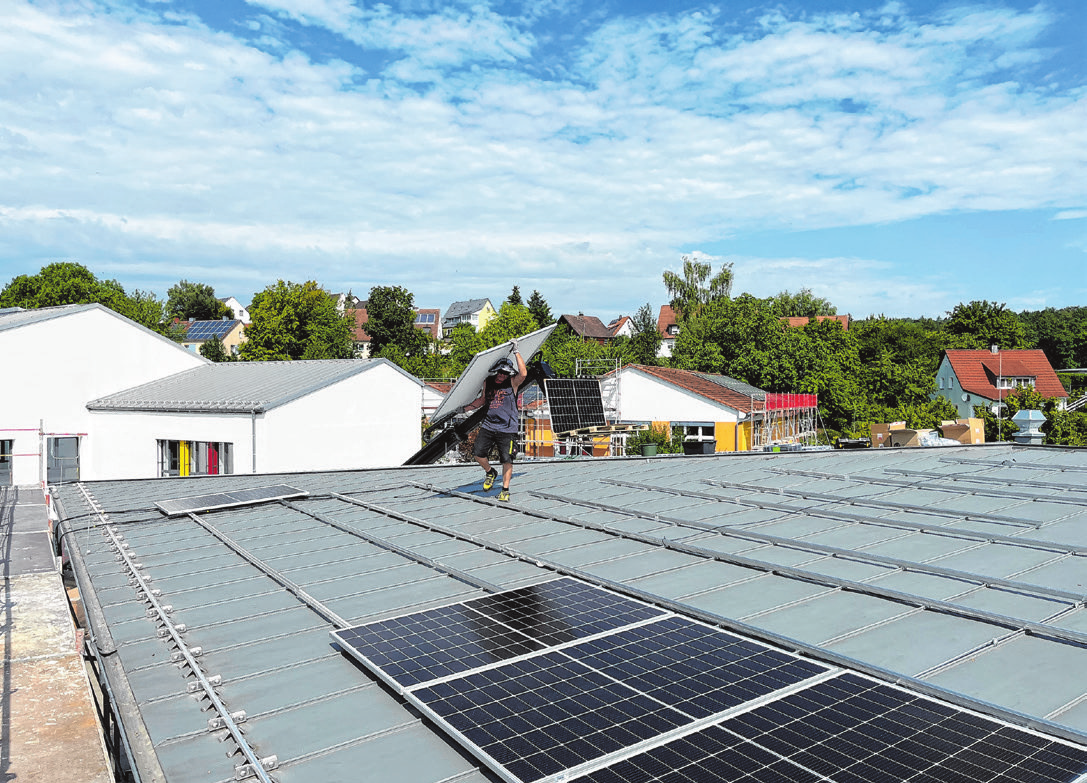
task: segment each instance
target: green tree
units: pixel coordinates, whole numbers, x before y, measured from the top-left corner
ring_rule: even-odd
[[[507,301],[502,304],[497,315],[489,321],[479,335],[485,348],[489,348],[507,341],[535,331],[538,327],[528,308],[522,305],[512,304]],[[531,357],[525,357],[527,361]]]
[[[1028,344],[1043,351],[1052,366],[1055,370],[1083,366],[1077,362],[1077,337],[1087,331],[1087,307],[1067,307],[1060,309],[1048,308],[1041,311],[1019,313],[1018,317],[1026,328]]]
[[[376,286],[371,289],[367,303],[367,319],[366,330],[371,338],[371,353],[380,353],[387,345],[395,345],[407,356],[414,356],[426,354],[428,345],[427,335],[414,326],[416,315],[414,305],[413,294],[402,286]]]
[[[161,334],[166,334],[167,330],[163,320],[162,304],[152,293],[136,290],[130,298],[116,280],[100,280],[84,266],[73,262],[54,262],[43,267],[37,275],[17,275],[0,293],[0,307],[22,307],[28,309],[76,304],[98,303]]]
[[[515,285],[507,298],[506,302],[513,305],[522,306],[524,305],[518,286]]]
[[[684,321],[694,316],[706,305],[716,300],[729,298],[733,280],[732,263],[723,263],[720,271],[711,277],[712,265],[698,261],[688,256],[682,256],[683,268],[682,276],[667,269],[663,274],[663,281],[670,297],[670,303],[679,321]]]
[[[453,328],[448,339],[449,349],[448,355],[454,364],[454,367],[460,367],[451,375],[459,375],[475,355],[487,347],[479,334],[472,324],[467,322],[460,322]]]
[[[251,323],[246,330],[247,339],[240,348],[241,358],[250,361],[311,359],[340,359],[351,358],[353,351],[353,317],[339,313],[328,293],[312,280],[302,284],[280,280],[254,295],[250,309]]]
[[[168,318],[177,318],[181,320],[213,320],[232,315],[232,311],[215,297],[214,288],[209,285],[181,280],[176,284],[170,287],[167,292],[166,313]]]
[[[551,313],[548,303],[537,290],[534,289],[528,300],[527,304],[528,308],[539,328],[553,324],[555,320]]]
[[[945,323],[945,329],[951,337],[951,347],[981,349],[996,345],[1004,349],[1016,349],[1026,347],[1027,343],[1026,330],[1015,314],[1007,309],[1005,305],[982,300],[958,305],[948,313],[949,318]]]
[[[815,296],[811,290],[805,287],[795,293],[785,290],[772,297],[768,301],[780,317],[806,317],[810,318],[822,315],[837,315],[837,310],[827,299]]]
[[[658,353],[663,339],[657,327],[657,321],[648,302],[638,309],[632,319],[633,333],[630,339],[624,344],[624,362],[645,365],[658,365]]]
[[[234,357],[227,351],[220,337],[214,336],[201,345],[199,351],[200,355],[216,363],[235,361]]]
[[[579,360],[597,367],[609,365],[617,361],[621,362],[623,358],[622,346],[602,346],[594,341],[584,341],[564,325],[553,331],[542,347],[543,358],[559,377],[574,377],[577,373]]]

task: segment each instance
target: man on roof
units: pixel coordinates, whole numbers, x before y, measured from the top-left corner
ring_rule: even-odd
[[[487,412],[475,441],[473,455],[486,473],[482,487],[486,492],[491,489],[498,474],[489,461],[489,455],[492,449],[497,450],[502,468],[502,487],[497,499],[501,501],[510,501],[509,488],[513,470],[512,462],[515,451],[515,438],[519,430],[519,414],[516,395],[527,376],[527,369],[514,339],[512,355],[517,365],[508,357],[499,360],[492,366],[478,398],[464,408],[471,411],[483,405],[487,405]]]

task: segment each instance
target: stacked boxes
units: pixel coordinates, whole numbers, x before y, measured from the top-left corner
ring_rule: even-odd
[[[959,441],[964,444],[979,444],[985,442],[984,421],[978,418],[962,418],[955,421],[946,421],[942,423],[940,429],[943,437]]]

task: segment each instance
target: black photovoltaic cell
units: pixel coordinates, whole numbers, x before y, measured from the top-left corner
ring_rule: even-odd
[[[431,610],[333,632],[333,639],[390,683],[404,689],[567,642],[665,614],[663,611],[572,579],[560,579]]]
[[[664,611],[600,589],[574,579],[565,578],[467,601],[465,605],[513,628],[549,646],[556,645],[664,615]]]
[[[288,485],[272,485],[265,487],[236,490],[190,497],[159,501],[154,504],[169,517],[192,512],[198,512],[281,499],[304,497],[309,493]]]
[[[770,783],[823,780],[844,783],[1068,783],[1087,773],[1087,749],[1054,740],[850,674],[819,683],[724,722],[578,778],[586,783],[675,783],[727,781]]]
[[[475,746],[517,778],[528,783],[628,747],[690,722],[690,718],[571,660],[560,652],[550,652],[413,691],[413,695]]]
[[[567,655],[695,718],[706,717],[828,671],[825,666],[798,658],[728,633],[673,616],[645,625],[628,629],[565,649]]]
[[[404,688],[542,649],[544,645],[461,605],[453,605],[333,633],[343,646],[349,647],[387,675],[396,684]]]
[[[545,380],[545,389],[549,407],[552,432],[561,433],[584,428],[602,426],[607,424],[603,408],[601,391],[598,381],[592,378],[557,378]]]

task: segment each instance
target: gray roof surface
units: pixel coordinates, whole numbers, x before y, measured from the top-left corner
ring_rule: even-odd
[[[462,301],[452,302],[446,310],[443,322],[459,317],[463,315],[470,314],[482,309],[489,299],[485,298]]]
[[[128,555],[184,626],[183,644],[200,648],[203,675],[223,677],[215,692],[229,711],[246,711],[245,737],[259,757],[278,757],[277,782],[354,780],[363,769],[374,779],[424,783],[497,780],[360,666],[332,646],[328,635],[338,621],[355,625],[569,574],[832,663],[876,674],[1087,745],[1087,450],[992,446],[518,462],[510,505],[479,495],[481,474],[477,466],[432,466],[361,471],[100,482],[61,487],[62,533],[75,551],[76,572],[99,649],[108,656],[131,742],[144,744],[169,781],[227,781],[240,761],[224,755],[224,730],[208,732],[207,704],[187,689],[197,678],[170,658],[179,648],[162,637],[111,545],[112,536],[123,536]],[[168,519],[153,508],[155,501],[280,483],[308,492],[310,497]]]
[[[267,411],[383,364],[396,367],[382,358],[365,360],[340,360],[212,363],[91,401],[86,406],[91,410],[122,410],[126,411],[246,413]]]

